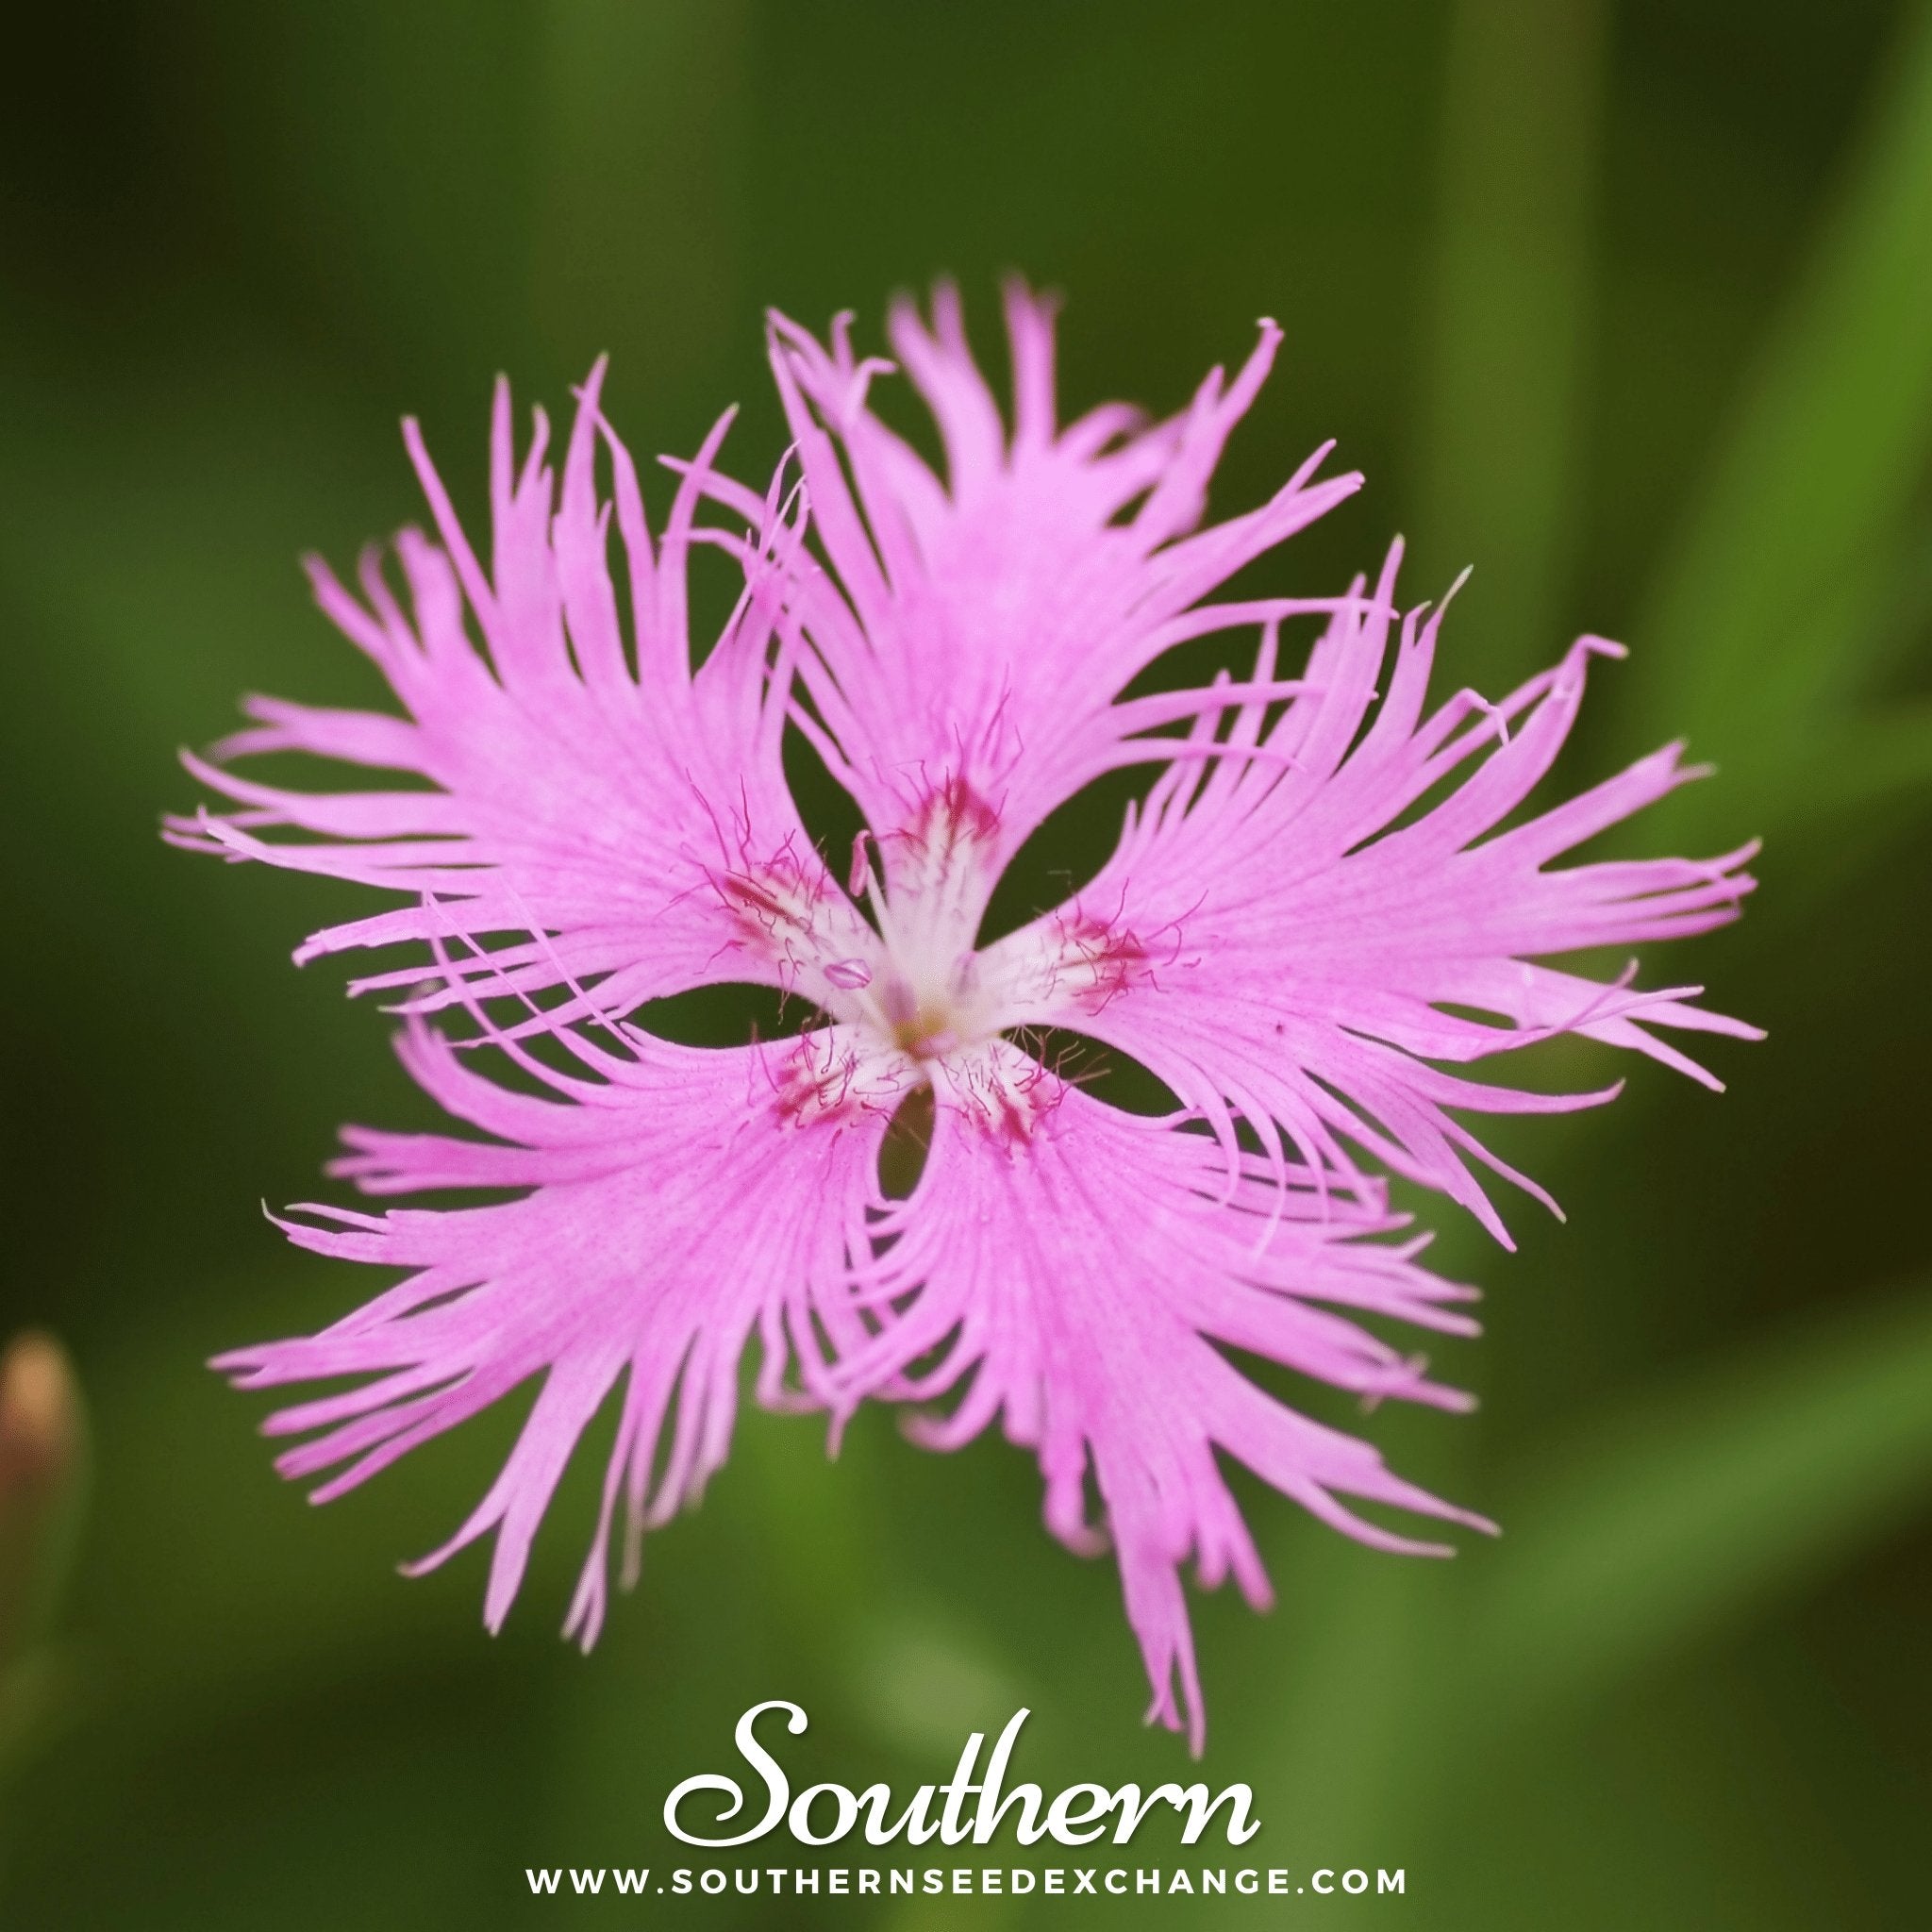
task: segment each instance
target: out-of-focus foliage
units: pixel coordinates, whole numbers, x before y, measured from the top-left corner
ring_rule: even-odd
[[[1475,1420],[1379,1413],[1365,1424],[1417,1479],[1502,1518],[1506,1536],[1446,1565],[1400,1564],[1341,1542],[1273,1499],[1253,1512],[1283,1601],[1265,1621],[1216,1598],[1199,1615],[1212,1728],[1206,1774],[1256,1784],[1267,1863],[1406,1867],[1405,1901],[1324,1902],[1440,1927],[1896,1927],[1924,1916],[1918,1848],[1932,1773],[1932,1293],[1924,1275],[1932,602],[1932,34],[1918,8],[1704,0],[1369,0],[1354,7],[780,6],[726,0],[296,8],[82,0],[9,42],[0,134],[0,721],[6,791],[5,1292],[0,1325],[57,1324],[80,1361],[96,1435],[94,1504],[67,1609],[66,1722],[0,1804],[0,1924],[42,1928],[475,1928],[637,1912],[610,1900],[531,1904],[524,1866],[675,1863],[656,1813],[673,1781],[724,1763],[736,1713],[765,1695],[807,1704],[798,1775],[910,1784],[948,1770],[963,1733],[1029,1703],[1028,1774],[1159,1782],[1186,1760],[1135,1724],[1142,1689],[1109,1574],[1048,1543],[1027,1464],[997,1442],[936,1460],[866,1415],[828,1467],[810,1422],[753,1415],[703,1509],[664,1535],[589,1663],[555,1641],[594,1499],[582,1473],[561,1500],[507,1635],[481,1636],[477,1558],[405,1586],[392,1562],[437,1542],[485,1481],[515,1418],[476,1425],[320,1515],[274,1480],[244,1402],[199,1367],[217,1347],[327,1320],[361,1285],[286,1252],[256,1205],[308,1196],[336,1120],[421,1121],[371,1013],[287,949],[343,899],[317,881],[227,871],[162,851],[155,814],[190,795],[172,749],[218,735],[250,688],[330,702],[374,696],[366,670],[307,606],[295,555],[353,550],[418,513],[393,422],[415,410],[465,500],[478,502],[487,382],[499,366],[553,406],[608,347],[612,414],[637,448],[689,451],[724,400],[748,404],[732,445],[752,475],[779,455],[758,322],[768,302],[813,322],[950,270],[985,325],[1008,266],[1065,291],[1065,393],[1173,405],[1267,312],[1288,329],[1280,374],[1228,457],[1219,502],[1252,501],[1328,434],[1372,487],[1269,568],[1271,581],[1327,589],[1408,530],[1416,596],[1477,564],[1447,631],[1447,671],[1494,689],[1588,627],[1628,639],[1634,660],[1599,677],[1569,783],[1679,733],[1724,770],[1624,839],[1715,849],[1764,832],[1763,891],[1742,924],[1672,961],[1773,1037],[1719,1054],[1723,1099],[1645,1068],[1609,1114],[1522,1124],[1503,1150],[1557,1184],[1566,1227],[1517,1208],[1517,1257],[1445,1222],[1442,1265],[1489,1288],[1489,1337],[1441,1363],[1485,1398]],[[729,1924],[936,1924],[899,1904],[758,1902]],[[1119,794],[1068,827],[1097,857]],[[1025,1903],[974,1902],[974,1923],[1027,1923]]]

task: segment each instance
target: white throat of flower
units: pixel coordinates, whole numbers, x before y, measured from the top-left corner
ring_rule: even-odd
[[[742,945],[778,971],[783,985],[824,1010],[846,1053],[858,1055],[866,1076],[901,1091],[930,1084],[937,1096],[1011,1126],[1037,1116],[1043,1100],[1044,1069],[1003,1037],[1016,1028],[1054,1024],[1098,1008],[1146,975],[1146,954],[1136,938],[1074,904],[981,950],[977,936],[1002,857],[998,812],[965,779],[951,777],[921,792],[897,828],[856,840],[848,896],[818,867],[798,864],[791,854],[730,876],[719,888],[739,916]],[[830,1074],[823,1055],[813,1091],[828,1086]],[[865,1084],[847,1065],[844,1087]],[[873,915],[868,924],[854,901],[862,900]]]

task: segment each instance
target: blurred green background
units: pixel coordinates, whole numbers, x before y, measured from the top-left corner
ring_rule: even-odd
[[[1565,1201],[1567,1227],[1512,1201],[1513,1257],[1431,1203],[1442,1269],[1486,1285],[1488,1337],[1438,1357],[1485,1405],[1474,1421],[1380,1412],[1365,1424],[1406,1474],[1502,1519],[1507,1535],[1445,1565],[1403,1564],[1341,1542],[1275,1497],[1250,1496],[1283,1603],[1271,1618],[1199,1599],[1212,1781],[1255,1784],[1265,1863],[1406,1868],[1403,1900],[1292,1900],[1291,1916],[1378,1913],[1440,1927],[1892,1927],[1921,1924],[1932,1738],[1932,1284],[1925,1268],[1928,791],[1932,791],[1932,30],[1886,0],[1358,0],[1347,6],[558,0],[554,6],[75,0],[9,33],[0,125],[0,665],[6,793],[5,1332],[51,1326],[77,1360],[93,1436],[85,1525],[64,1599],[0,1700],[0,1924],[24,1928],[472,1928],[637,1915],[636,1901],[530,1901],[524,1866],[675,1863],[657,1814],[675,1778],[730,1765],[730,1724],[757,1697],[807,1705],[797,1773],[904,1787],[948,1770],[964,1731],[1033,1705],[1023,1763],[1045,1784],[1181,1775],[1183,1747],[1137,1724],[1144,1691],[1109,1565],[1076,1563],[1043,1536],[1032,1467],[999,1442],[932,1459],[868,1415],[831,1468],[811,1422],[752,1415],[703,1509],[661,1534],[590,1662],[556,1639],[594,1502],[582,1458],[504,1637],[480,1632],[481,1554],[407,1585],[392,1564],[439,1541],[487,1481],[517,1417],[471,1427],[319,1514],[273,1477],[245,1400],[199,1366],[216,1348],[322,1324],[364,1285],[284,1248],[257,1206],[312,1196],[336,1122],[425,1117],[336,969],[290,970],[295,939],[361,895],[165,853],[155,817],[192,796],[172,756],[227,728],[242,691],[365,702],[372,679],[307,601],[297,553],[335,558],[420,514],[395,420],[417,411],[462,502],[479,505],[489,380],[558,406],[600,349],[614,355],[607,406],[635,449],[690,450],[724,400],[744,399],[737,468],[762,476],[783,441],[760,359],[763,304],[815,324],[851,305],[872,347],[887,293],[953,272],[995,358],[993,279],[1010,267],[1064,291],[1063,393],[1174,407],[1270,312],[1288,331],[1278,374],[1226,459],[1216,507],[1250,504],[1327,435],[1371,486],[1265,571],[1267,582],[1326,590],[1408,531],[1412,597],[1478,566],[1448,627],[1443,676],[1497,691],[1589,627],[1628,640],[1633,660],[1597,675],[1564,788],[1680,733],[1724,771],[1619,837],[1624,851],[1712,850],[1764,833],[1763,890],[1742,925],[1651,964],[1772,1029],[1762,1048],[1716,1043],[1724,1098],[1641,1065],[1617,1108],[1495,1135]],[[735,1924],[1029,1923],[1025,1902],[727,1902],[681,1911]],[[1242,1907],[1140,1900],[1112,1913],[1210,1924]],[[1065,828],[1097,857],[1117,795]],[[1174,1833],[1148,1825],[1135,1861],[1174,1862]],[[1562,1048],[1551,1076],[1601,1077],[1601,1059]]]

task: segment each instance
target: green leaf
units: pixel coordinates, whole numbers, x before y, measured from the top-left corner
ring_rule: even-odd
[[[1872,1301],[1636,1403],[1554,1455],[1540,1455],[1518,1500],[1498,1507],[1507,1536],[1494,1559],[1483,1565],[1472,1623],[1474,1704],[1506,1719],[1574,1706],[1794,1585],[1818,1575],[1932,1498],[1932,1293],[1923,1287]]]
[[[1817,253],[1770,341],[1674,563],[1664,574],[1646,619],[1638,625],[1637,687],[1646,736],[1690,734],[1695,748],[1724,764],[1725,818],[1773,803],[1781,782],[1813,744],[1821,717],[1858,697],[1888,631],[1871,619],[1879,572],[1895,558],[1901,525],[1932,457],[1932,15],[1915,8],[1876,111]]]
[[[1427,409],[1421,454],[1422,488],[1411,597],[1436,595],[1464,562],[1478,565],[1455,648],[1456,675],[1483,689],[1507,688],[1547,660],[1577,533],[1579,440],[1597,249],[1594,209],[1608,42],[1603,0],[1464,0],[1454,9],[1444,81]]]

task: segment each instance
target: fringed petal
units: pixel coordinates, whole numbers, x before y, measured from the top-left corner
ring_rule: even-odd
[[[1113,1545],[1131,1623],[1154,1686],[1151,1718],[1202,1744],[1205,1720],[1179,1569],[1191,1557],[1208,1588],[1231,1575],[1257,1609],[1269,1603],[1269,1583],[1216,1457],[1224,1451],[1336,1527],[1380,1549],[1441,1556],[1444,1545],[1411,1541],[1353,1513],[1343,1497],[1487,1529],[1487,1524],[1392,1476],[1371,1446],[1299,1416],[1245,1380],[1221,1351],[1237,1348],[1374,1400],[1393,1397],[1460,1409],[1468,1399],[1430,1379],[1424,1360],[1400,1352],[1337,1311],[1343,1308],[1467,1333],[1470,1291],[1425,1274],[1407,1249],[1364,1241],[1399,1224],[1378,1207],[1326,1196],[1305,1171],[1277,1183],[1251,1159],[1230,1195],[1222,1150],[1208,1136],[1105,1107],[1000,1043],[941,1073],[933,1145],[916,1191],[890,1214],[874,1295],[899,1308],[872,1345],[843,1360],[834,1374],[922,1403],[958,1393],[951,1413],[925,1418],[914,1432],[933,1448],[955,1448],[998,1418],[1008,1439],[1036,1452],[1045,1482],[1047,1527],[1079,1554]],[[1090,1476],[1101,1509],[1091,1522],[1085,1494]]]
[[[318,1334],[234,1351],[216,1361],[242,1388],[269,1387],[353,1375],[358,1387],[278,1411],[267,1433],[307,1437],[276,1464],[291,1478],[324,1477],[314,1500],[332,1499],[539,1375],[543,1384],[507,1465],[466,1523],[412,1574],[494,1530],[485,1622],[497,1630],[517,1592],[536,1529],[582,1431],[615,1389],[625,1391],[597,1529],[565,1632],[591,1646],[605,1615],[608,1539],[621,1494],[632,1541],[696,1496],[728,1452],[742,1354],[755,1332],[763,1343],[760,1399],[839,1404],[828,1371],[839,1351],[862,1346],[870,1332],[851,1307],[851,1257],[869,1254],[868,1214],[877,1207],[876,1157],[905,1071],[836,1027],[768,1047],[709,1053],[635,1037],[625,1056],[577,1043],[578,1072],[548,1074],[555,1099],[511,1091],[472,1071],[443,1038],[413,1021],[402,1040],[408,1069],[451,1111],[500,1138],[491,1141],[352,1130],[340,1172],[375,1195],[452,1189],[526,1189],[520,1199],[441,1210],[402,1208],[375,1217],[315,1208],[282,1224],[294,1242],[325,1256],[411,1271],[400,1284]]]
[[[1180,418],[1150,427],[1115,407],[1059,430],[1055,422],[1052,309],[1016,282],[1006,294],[1016,392],[1011,432],[966,342],[957,291],[941,284],[927,320],[903,302],[890,318],[892,349],[937,421],[947,458],[944,482],[868,408],[869,383],[887,364],[855,358],[842,320],[827,346],[782,317],[772,318],[770,354],[811,500],[814,530],[833,574],[801,573],[790,593],[811,650],[799,670],[832,764],[883,840],[914,819],[935,791],[958,785],[990,804],[999,824],[985,887],[1041,820],[1081,786],[1118,764],[1171,756],[1172,741],[1139,735],[1191,706],[1136,709],[1111,703],[1134,675],[1178,639],[1316,605],[1295,600],[1196,608],[1222,581],[1355,491],[1358,475],[1314,479],[1322,450],[1262,508],[1193,535],[1223,445],[1264,380],[1280,336],[1272,322],[1232,384],[1216,369]],[[1194,711],[1222,701],[1193,692]]]
[[[396,547],[410,597],[407,614],[374,552],[363,558],[359,598],[319,561],[310,566],[322,608],[382,670],[407,714],[404,718],[252,700],[253,724],[189,769],[229,806],[170,821],[176,843],[408,893],[413,904],[315,933],[296,958],[407,941],[451,941],[458,974],[508,992],[569,988],[573,1010],[621,1013],[654,996],[724,979],[771,984],[814,996],[818,958],[849,955],[857,919],[804,835],[781,774],[779,749],[793,656],[774,586],[797,551],[801,505],[750,498],[754,525],[742,538],[698,527],[702,503],[726,494],[711,468],[728,416],[684,472],[662,538],[652,543],[631,459],[600,413],[601,361],[582,390],[558,483],[545,460],[548,428],[540,410],[530,451],[516,464],[508,386],[499,385],[491,435],[491,557],[488,571],[473,550],[413,423],[407,434],[441,542],[406,530]],[[700,669],[693,667],[685,578],[694,543],[725,541],[746,571],[746,590]],[[225,760],[291,751],[405,773],[412,789],[316,794],[242,776]],[[361,990],[401,991],[403,1007],[424,1011],[456,1003],[458,989],[407,968],[360,980]],[[614,519],[629,583],[623,614],[608,551]],[[598,444],[608,448],[612,494],[599,493]]]
[[[1442,613],[1410,612],[1391,653],[1396,547],[1373,595],[1340,612],[1311,654],[1301,691],[1267,727],[1264,703],[1246,698],[1224,734],[1171,766],[1129,822],[1112,860],[1066,908],[987,950],[980,977],[1007,1022],[1081,1028],[1141,1060],[1195,1110],[1230,1107],[1303,1156],[1357,1176],[1357,1151],[1461,1203],[1504,1242],[1509,1239],[1474,1170],[1485,1165],[1519,1183],[1454,1117],[1455,1112],[1557,1111],[1604,1102],[1618,1090],[1551,1095],[1477,1082],[1429,1063],[1471,1064],[1566,1032],[1639,1052],[1715,1087],[1716,1080],[1655,1029],[1698,1030],[1757,1039],[1757,1028],[1689,1005],[1700,988],[1638,989],[1633,966],[1607,983],[1536,962],[1556,955],[1690,936],[1734,920],[1754,882],[1744,870],[1755,846],[1704,863],[1676,858],[1553,866],[1570,849],[1701,774],[1672,745],[1579,796],[1499,831],[1547,774],[1577,714],[1590,658],[1622,650],[1592,637],[1497,705],[1464,691],[1426,717],[1423,702]],[[1272,637],[1255,681],[1274,675]]]

